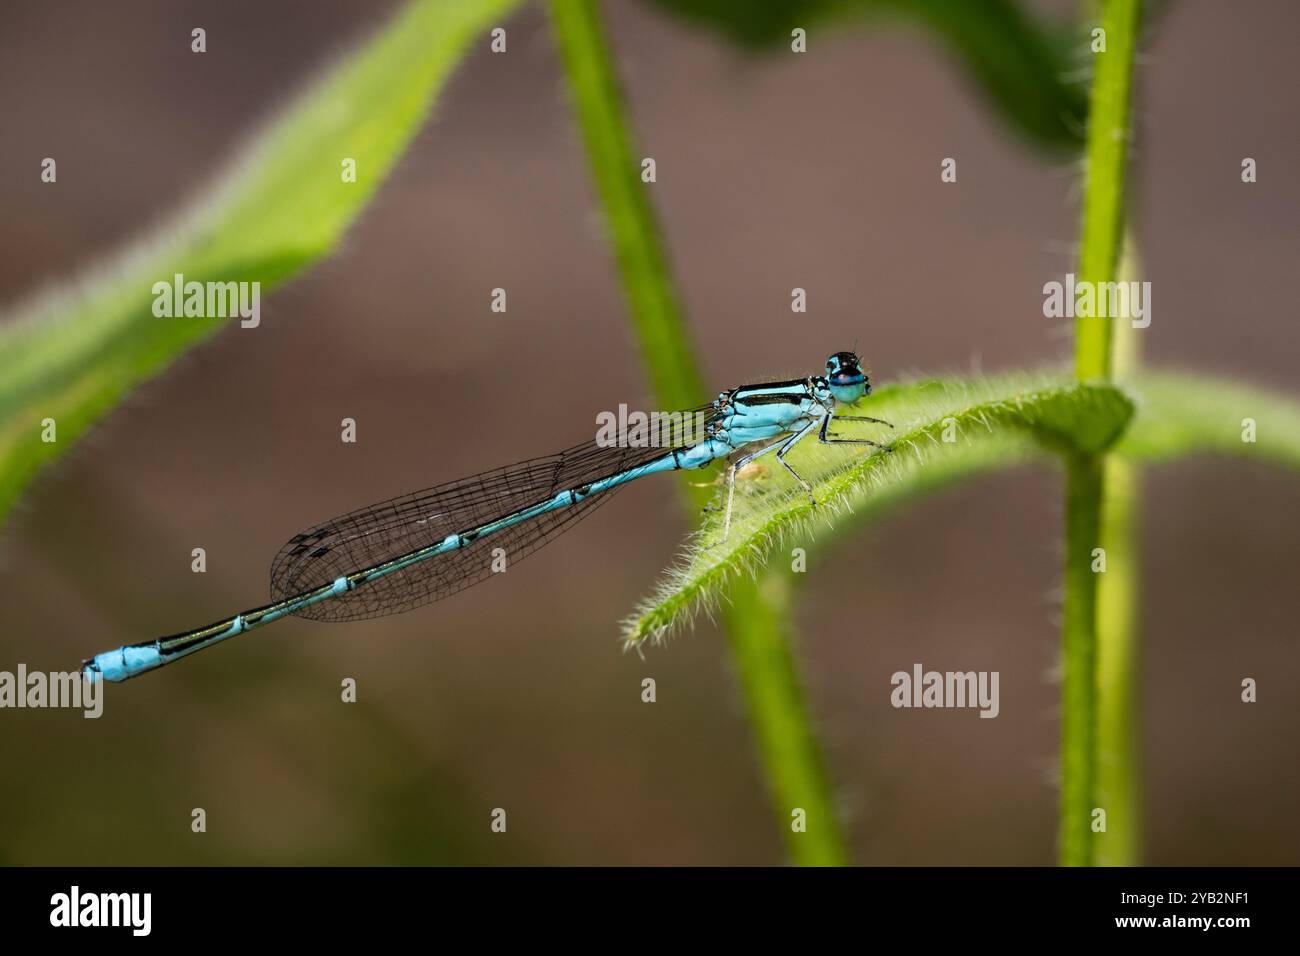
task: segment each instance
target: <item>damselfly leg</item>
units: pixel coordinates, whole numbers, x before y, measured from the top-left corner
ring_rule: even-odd
[[[816,427],[817,421],[814,419],[788,439],[777,452],[776,458],[800,484],[808,494],[810,502],[815,506],[817,503],[811,485],[800,475],[794,469],[784,458],[792,448]]]
[[[802,477],[786,459],[789,452],[800,442],[820,426],[818,441],[824,444],[864,444],[889,448],[869,439],[839,439],[829,434],[828,429],[831,421],[858,421],[882,424],[892,429],[894,425],[884,420],[863,416],[836,416],[829,410],[819,418],[813,418],[787,438],[737,459],[728,470],[728,486],[724,522],[724,533],[720,543],[725,543],[729,536],[734,497],[736,472],[758,458],[775,451],[777,460],[799,483],[808,495],[811,504],[816,506],[817,502],[812,486]]]
[[[744,467],[761,456],[777,450],[787,442],[783,439],[760,450],[744,456],[733,462],[728,470],[728,491],[724,522],[724,533],[722,541],[725,542],[729,534],[736,474],[739,469]]]
[[[832,421],[861,421],[881,424],[893,429],[893,425],[886,421],[879,419],[862,416],[835,416],[831,411],[822,420],[822,426],[819,433],[819,441],[824,444],[865,444],[883,448],[880,443],[866,439],[842,439],[835,437],[828,432],[829,427]]]

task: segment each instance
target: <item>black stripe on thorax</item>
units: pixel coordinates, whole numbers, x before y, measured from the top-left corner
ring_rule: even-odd
[[[732,394],[732,401],[751,406],[787,403],[811,396],[811,392],[807,378],[782,382],[759,384],[737,388]]]

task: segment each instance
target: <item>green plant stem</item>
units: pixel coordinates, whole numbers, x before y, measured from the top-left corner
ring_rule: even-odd
[[[1135,60],[1141,0],[1103,0],[1101,26],[1105,32],[1106,52],[1094,54],[1095,66],[1090,98],[1086,153],[1086,173],[1078,280],[1098,283],[1114,281],[1123,233],[1127,150],[1130,132],[1133,65]],[[1076,376],[1082,380],[1109,378],[1111,371],[1112,318],[1078,316],[1075,322]]]
[[[1066,531],[1059,854],[1062,865],[1092,865],[1096,860],[1093,810],[1098,808],[1098,573],[1093,571],[1093,550],[1101,546],[1106,463],[1102,456],[1067,456]],[[1131,118],[1132,82],[1141,0],[1103,0],[1101,22],[1107,50],[1097,54],[1090,100],[1079,280],[1099,288],[1115,279],[1123,233],[1127,151]],[[1112,318],[1080,315],[1075,322],[1075,375],[1082,381],[1109,380],[1112,370]]]
[[[685,323],[679,309],[648,191],[655,185],[641,182],[641,158],[634,153],[613,63],[597,3],[592,0],[552,0],[549,12],[563,57],[588,157],[603,207],[638,343],[647,364],[656,399],[666,408],[687,408],[697,404],[704,390]],[[747,580],[737,584],[729,594],[730,603],[720,616],[733,652],[772,797],[793,858],[800,864],[840,864],[847,858],[832,807],[829,785],[803,696],[782,602],[773,606],[770,590]],[[682,484],[693,517],[713,493],[696,483]],[[807,832],[795,833],[789,826],[792,808],[801,806],[808,814]]]
[[[648,191],[655,185],[641,182],[641,157],[635,154],[624,116],[625,110],[598,5],[592,0],[553,0],[550,7],[554,31],[558,37],[592,173],[604,207],[605,219],[630,308],[630,318],[648,368],[656,399],[670,408],[689,408],[699,403],[704,387],[685,322],[681,314]]]
[[[1103,479],[1106,492],[1100,538],[1107,556],[1107,572],[1098,583],[1097,606],[1098,647],[1097,654],[1097,741],[1096,788],[1098,803],[1107,813],[1107,831],[1096,835],[1096,863],[1109,866],[1136,866],[1141,860],[1141,820],[1140,757],[1136,702],[1139,656],[1137,621],[1139,545],[1137,535],[1141,475],[1138,465],[1120,454],[1109,454],[1104,461]]]
[[[778,827],[785,833],[792,859],[804,866],[841,866],[849,862],[818,741],[813,732],[789,632],[790,574],[771,566],[756,581],[746,576],[728,590],[729,605],[724,615],[725,628],[764,765]],[[800,833],[793,829],[795,810],[803,810],[804,828]]]
[[[1061,792],[1059,850],[1062,865],[1091,865],[1093,861],[1092,813],[1095,806],[1097,679],[1096,593],[1097,575],[1093,569],[1093,549],[1099,546],[1103,473],[1101,456],[1071,454],[1066,457],[1067,504],[1062,696]]]
[[[1100,539],[1107,555],[1107,571],[1098,582],[1098,714],[1096,784],[1099,803],[1107,812],[1107,829],[1097,836],[1096,863],[1109,866],[1133,866],[1141,862],[1141,801],[1140,756],[1137,706],[1139,659],[1138,607],[1140,546],[1137,525],[1140,508],[1141,468],[1127,455],[1111,452],[1105,458],[1103,476],[1105,495]],[[1120,321],[1113,331],[1113,374],[1118,381],[1129,381],[1137,374],[1140,361],[1139,334],[1128,321]],[[1121,281],[1135,279],[1138,271],[1132,238],[1126,241],[1118,272]]]

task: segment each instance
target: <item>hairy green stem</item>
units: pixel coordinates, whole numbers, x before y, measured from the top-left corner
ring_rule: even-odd
[[[1091,865],[1093,861],[1093,811],[1096,806],[1095,793],[1097,692],[1096,576],[1093,551],[1100,543],[1101,502],[1103,477],[1101,456],[1067,455],[1066,462],[1067,485],[1065,587],[1063,630],[1062,716],[1060,765],[1061,781],[1059,824],[1059,861],[1065,865]]]
[[[1107,829],[1098,835],[1096,863],[1110,866],[1133,866],[1141,861],[1141,803],[1139,738],[1137,718],[1139,651],[1138,619],[1140,549],[1137,526],[1140,507],[1141,470],[1134,460],[1120,453],[1107,454],[1102,477],[1106,493],[1100,538],[1107,557],[1107,571],[1098,582],[1098,725],[1097,796],[1107,815]],[[1113,374],[1118,381],[1129,381],[1137,374],[1140,360],[1139,333],[1123,315],[1113,332]],[[1122,281],[1135,280],[1138,271],[1133,240],[1127,238],[1117,274]]]
[[[633,150],[617,79],[598,6],[593,0],[552,0],[549,11],[564,61],[581,130],[619,267],[638,344],[647,364],[656,399],[666,408],[687,408],[697,404],[704,391],[688,332],[679,308],[648,191],[655,187],[641,179],[641,158]],[[730,641],[778,818],[782,821],[792,857],[800,864],[840,864],[847,858],[833,812],[829,786],[802,691],[784,612],[784,603],[749,580],[735,585],[721,619]],[[697,483],[683,485],[693,515],[713,494]],[[789,828],[790,814],[797,807],[808,814],[805,833]]]
[[[1092,865],[1097,860],[1095,836],[1102,832],[1097,778],[1099,694],[1098,665],[1098,582],[1107,554],[1101,548],[1106,467],[1103,457],[1070,455],[1066,460],[1067,479],[1060,814],[1059,825],[1059,860],[1064,866]],[[1127,151],[1131,118],[1132,82],[1141,0],[1103,0],[1101,21],[1106,47],[1097,55],[1090,100],[1079,280],[1100,290],[1115,279],[1123,234]],[[1111,378],[1112,318],[1081,315],[1076,318],[1075,369],[1080,381]]]
[[[1100,26],[1104,32],[1106,51],[1094,54],[1095,65],[1088,118],[1085,185],[1078,281],[1104,283],[1115,280],[1123,232],[1127,150],[1130,134],[1132,81],[1141,5],[1140,0],[1103,0]],[[1112,320],[1108,317],[1077,316],[1075,323],[1075,362],[1077,378],[1085,380],[1110,377]]]
[[[1098,583],[1097,606],[1097,736],[1096,791],[1099,806],[1106,811],[1106,830],[1096,835],[1096,863],[1109,866],[1133,866],[1141,861],[1141,803],[1137,692],[1139,657],[1137,624],[1139,547],[1137,533],[1141,476],[1139,466],[1120,454],[1109,454],[1104,461],[1103,479],[1106,491],[1100,538],[1107,557],[1107,571]]]
[[[745,577],[728,589],[729,606],[724,616],[726,630],[765,767],[778,826],[786,836],[792,858],[801,865],[838,866],[849,862],[818,742],[814,736],[789,634],[788,615],[791,587],[790,574],[771,567],[756,581]]]
[[[649,193],[655,184],[641,182],[641,157],[634,153],[631,135],[624,117],[625,109],[599,9],[595,0],[551,0],[551,18],[563,58],[590,165],[605,211],[605,221],[617,260],[635,334],[648,367],[656,399],[672,409],[695,407],[703,393],[703,382],[678,302]]]

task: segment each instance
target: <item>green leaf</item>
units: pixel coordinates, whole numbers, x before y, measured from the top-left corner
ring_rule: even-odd
[[[917,408],[914,414],[925,437],[909,442],[907,453],[871,454],[846,471],[834,472],[834,461],[822,461],[828,478],[850,486],[820,524],[814,510],[785,474],[763,458],[761,474],[739,478],[732,536],[724,547],[700,548],[720,538],[719,515],[711,512],[680,566],[667,574],[655,597],[626,622],[627,640],[638,641],[670,631],[700,607],[715,603],[734,576],[758,565],[775,542],[812,528],[823,542],[851,534],[881,515],[928,492],[978,474],[1008,468],[1042,458],[1047,448],[1064,449],[1071,427],[1085,432],[1079,451],[1106,445],[1125,404],[1132,403],[1133,415],[1111,451],[1139,463],[1161,463],[1194,454],[1226,455],[1300,470],[1300,399],[1225,379],[1185,372],[1149,372],[1123,386],[1123,395],[1108,387],[1068,386],[1047,372],[1035,377],[1026,373],[980,382],[924,382],[881,390],[855,408],[863,414],[890,419],[893,402],[920,403],[944,393],[955,403],[970,394],[967,420],[979,421],[982,400],[1004,389],[1011,395],[1020,381],[1046,415],[1031,411],[1020,424],[1011,419],[985,429],[956,429],[962,440],[949,444],[932,440],[943,433],[942,407]],[[854,453],[817,446],[814,457],[855,457]],[[1087,394],[1094,391],[1107,411],[1092,418]],[[1255,421],[1255,442],[1242,441],[1245,418]],[[803,474],[801,453],[814,450],[801,445],[789,458]],[[740,533],[742,508],[749,519],[748,535]],[[820,481],[819,500],[830,482]]]
[[[186,213],[76,281],[51,289],[0,321],[0,521],[41,464],[54,457],[142,381],[162,370],[176,356],[235,320],[214,318],[159,318],[152,315],[153,284],[181,272],[187,281],[261,282],[263,293],[332,251],[417,132],[443,82],[474,40],[487,41],[487,33],[515,4],[516,0],[415,0],[363,46],[327,73],[262,132],[211,192]],[[41,441],[41,421],[49,417],[57,422],[57,442]],[[343,182],[342,159],[356,160],[356,182]],[[256,329],[234,329],[230,334],[257,335]]]
[[[1161,462],[1195,453],[1227,455],[1300,469],[1300,399],[1231,380],[1187,372],[1147,370],[1136,382],[1126,386],[1134,395],[1138,410],[1133,426],[1118,445],[1116,451],[1142,461]],[[1243,441],[1248,419],[1254,423],[1254,441]]]
[[[729,581],[756,568],[779,541],[847,520],[852,510],[883,508],[923,489],[1001,464],[1024,461],[1038,445],[1085,454],[1106,449],[1120,437],[1134,410],[1129,398],[1114,387],[1073,383],[1059,374],[1017,374],[993,378],[924,381],[882,389],[844,413],[871,416],[893,422],[895,430],[867,423],[839,422],[834,431],[841,437],[865,437],[889,444],[889,450],[847,445],[836,447],[805,440],[787,457],[791,464],[812,486],[816,504],[770,455],[758,460],[738,476],[730,533],[723,540],[724,475],[711,510],[680,567],[670,572],[654,596],[625,625],[625,637],[630,643],[660,637],[698,608],[716,601]]]
[[[809,31],[809,50],[824,41],[813,33],[813,26],[853,18],[919,23],[942,41],[976,81],[983,93],[1021,133],[1045,147],[1075,149],[1081,146],[1087,108],[1083,87],[1069,82],[1080,66],[1069,54],[1069,38],[1059,30],[1046,28],[1013,0],[785,0],[781,2],[755,2],[751,0],[649,0],[657,6],[720,31],[733,40],[750,47],[782,47],[788,51],[792,29],[799,27]],[[1079,52],[1084,50],[1084,37],[1080,33],[1074,40]]]

